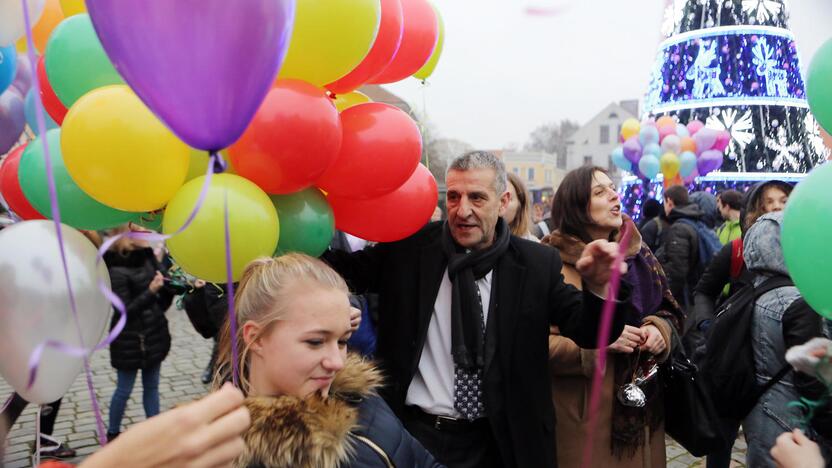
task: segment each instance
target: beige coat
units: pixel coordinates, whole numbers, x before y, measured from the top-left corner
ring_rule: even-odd
[[[557,334],[554,328],[549,340],[550,368],[552,376],[552,396],[556,413],[557,458],[559,468],[580,467],[587,433],[589,396],[596,358],[596,351],[579,348],[572,340]],[[612,354],[608,360],[604,376],[599,416],[595,438],[592,465],[596,467],[645,468],[665,467],[666,461],[663,425],[651,434],[649,427],[645,427],[645,443],[630,457],[618,458],[611,451],[611,440],[613,401],[615,397],[614,370],[616,354]],[[583,248],[583,244],[572,238],[566,238],[555,233],[543,241],[559,248],[564,263],[562,271],[566,282],[581,289],[581,278],[574,266]],[[668,321],[656,316],[647,316],[642,323],[655,325],[660,331],[666,343],[670,343],[671,329]],[[641,246],[641,237],[635,229],[628,256],[637,254]],[[663,362],[668,357],[669,349],[658,359]]]

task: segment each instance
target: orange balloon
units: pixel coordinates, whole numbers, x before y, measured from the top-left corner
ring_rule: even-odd
[[[63,12],[59,0],[46,0],[42,16],[32,30],[35,45],[38,51],[44,52],[48,41],[52,32],[64,18]]]
[[[659,128],[666,126],[671,126],[671,125],[675,128],[677,124],[676,120],[669,116],[664,116],[659,118],[656,122],[656,126]]]
[[[681,152],[685,152],[687,151],[695,153],[696,151],[696,144],[694,139],[690,137],[681,137]]]

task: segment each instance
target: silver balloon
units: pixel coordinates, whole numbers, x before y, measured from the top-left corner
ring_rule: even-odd
[[[0,231],[0,375],[27,401],[40,404],[52,402],[63,396],[83,369],[83,360],[49,348],[43,353],[34,385],[30,389],[26,389],[29,373],[28,364],[32,351],[47,340],[55,340],[74,346],[81,345],[73,317],[53,221],[23,221]],[[98,288],[98,278],[102,278],[109,287],[110,282],[107,270],[103,263],[96,267],[96,248],[83,234],[69,227],[61,225],[69,273],[79,317],[79,321],[84,347],[91,348],[101,340],[110,320],[111,305]]]

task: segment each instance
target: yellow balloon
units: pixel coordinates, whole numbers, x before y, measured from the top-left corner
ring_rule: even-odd
[[[359,104],[368,103],[373,101],[366,95],[358,91],[355,91],[345,94],[336,95],[333,101],[338,111],[341,112],[349,108]]]
[[[65,17],[69,17],[77,14],[86,13],[87,11],[84,0],[60,0],[61,6]]]
[[[204,203],[190,226],[167,241],[167,245],[175,261],[188,273],[210,282],[225,283],[227,279],[226,269],[225,206],[226,196],[229,217],[230,247],[232,259],[233,281],[239,280],[246,265],[256,258],[273,255],[279,239],[279,223],[275,207],[268,195],[253,183],[239,176],[228,174],[213,175]],[[167,206],[163,220],[163,233],[172,234],[182,227],[194,208],[206,178],[200,177],[185,184]]]
[[[26,53],[28,50],[27,39],[25,35],[23,37],[17,40],[15,44],[17,52],[22,53]]]
[[[442,17],[439,11],[433,3],[431,3],[437,18],[439,27],[439,33],[437,43],[431,56],[422,68],[417,71],[413,76],[418,79],[425,80],[432,75],[441,57],[443,49],[445,37],[445,25]]]
[[[190,157],[188,171],[186,178],[186,182],[194,179],[198,177],[206,175],[209,158],[209,154],[207,151],[190,148]],[[233,174],[237,174],[231,163],[227,150],[222,150],[220,153],[227,165],[226,173]]]
[[[145,212],[162,208],[177,192],[184,182],[189,163],[189,148],[172,133],[142,102],[127,85],[114,85],[100,88],[87,93],[72,106],[62,125],[61,146],[66,167],[72,178],[82,190],[101,203],[125,211]]]
[[[279,74],[280,79],[293,78],[300,79],[321,87],[333,82],[346,75],[361,63],[371,49],[379,28],[381,9],[379,0],[297,0],[296,16],[288,53]]]
[[[629,118],[623,122],[621,129],[621,135],[625,141],[630,138],[634,136],[638,136],[640,131],[640,123],[637,119],[633,118]]]
[[[660,157],[660,167],[663,174],[666,180],[672,179],[679,173],[680,165],[680,160],[678,156],[674,153],[666,153]]]

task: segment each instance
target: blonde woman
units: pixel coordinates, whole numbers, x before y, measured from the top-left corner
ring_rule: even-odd
[[[529,201],[529,193],[520,177],[512,173],[507,173],[509,183],[507,187],[511,197],[505,213],[503,217],[508,224],[512,235],[537,242],[540,241],[530,232],[531,214],[531,205]]]
[[[404,428],[384,401],[376,393],[382,382],[380,374],[373,365],[356,356],[347,354],[346,345],[352,331],[351,314],[347,286],[342,278],[323,262],[301,254],[290,254],[277,258],[266,258],[254,261],[245,270],[236,295],[237,355],[241,389],[246,397],[245,405],[251,413],[252,425],[244,435],[246,450],[235,462],[236,467],[388,467],[393,466],[426,467],[439,466],[432,457]],[[233,367],[230,328],[227,322],[221,334],[216,387],[228,380]]]

